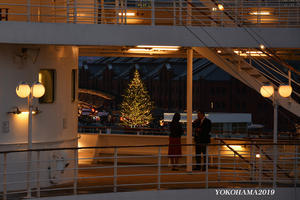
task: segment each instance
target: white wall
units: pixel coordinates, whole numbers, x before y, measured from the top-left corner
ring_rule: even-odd
[[[77,134],[77,102],[71,102],[71,75],[72,69],[77,69],[77,49],[70,47],[42,46],[1,45],[0,46],[0,109],[1,127],[3,122],[9,122],[9,133],[3,133],[1,129],[1,137],[0,144],[4,144],[27,143],[27,116],[7,114],[8,111],[12,111],[15,106],[19,107],[22,110],[28,110],[27,105],[27,100],[19,98],[16,94],[16,87],[20,81],[25,81],[31,83],[38,80],[38,73],[40,69],[56,69],[55,100],[53,104],[39,104],[36,98],[33,106],[39,108],[42,112],[33,116],[33,144],[41,142],[73,139]],[[20,55],[21,48],[28,48],[28,58],[22,62],[16,55]],[[63,120],[66,119],[66,126],[63,128]],[[36,59],[34,64],[34,59]]]
[[[34,107],[38,107],[42,112],[33,116],[33,121],[32,125],[33,129],[32,134],[33,148],[46,148],[69,147],[77,146],[77,101],[72,102],[71,95],[71,77],[72,69],[77,69],[78,63],[78,48],[70,46],[67,47],[50,45],[46,46],[20,45],[6,45],[2,44],[0,47],[0,139],[0,151],[23,149],[27,149],[27,130],[28,116],[24,115],[7,114],[7,112],[12,111],[16,106],[22,110],[28,111],[27,104],[27,100],[19,98],[16,94],[16,87],[20,81],[25,81],[31,83],[38,80],[38,74],[40,69],[56,69],[55,96],[55,101],[51,104],[39,104],[37,98],[34,102]],[[16,170],[25,170],[26,153],[21,154],[7,154],[8,158],[8,171],[12,172]],[[53,152],[49,153],[41,153],[41,168],[47,171],[40,176],[46,180],[42,185],[49,184],[47,167],[51,164],[48,160],[52,158]],[[21,174],[8,175],[8,181],[13,181],[17,180],[22,181],[26,180],[26,174]],[[27,59],[22,60],[18,55],[21,55],[21,48],[27,48]],[[63,153],[64,157],[71,159],[73,158],[73,151]],[[1,153],[0,158],[0,170],[2,173],[3,165],[3,156]],[[3,125],[9,123],[9,131],[5,131]],[[36,154],[33,152],[33,160],[36,160]],[[67,172],[62,175],[68,176]],[[65,121],[65,126],[62,122]],[[35,163],[32,167],[35,168]]]

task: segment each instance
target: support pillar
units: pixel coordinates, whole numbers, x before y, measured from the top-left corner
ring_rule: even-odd
[[[186,101],[187,107],[187,135],[186,144],[192,144],[192,85],[193,77],[192,79],[193,63],[193,52],[192,48],[189,48],[187,51],[187,103]],[[192,154],[193,152],[192,151],[193,147],[191,146],[186,146],[187,160],[186,158],[187,165],[186,170],[190,172],[192,171]]]

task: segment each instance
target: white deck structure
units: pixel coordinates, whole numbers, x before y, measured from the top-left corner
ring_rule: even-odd
[[[299,59],[300,36],[300,3],[296,1],[237,1],[233,0],[219,1],[210,0],[202,1],[190,0],[162,1],[143,1],[69,0],[0,0],[0,117],[0,121],[2,130],[0,140],[0,150],[9,150],[26,148],[27,142],[27,119],[20,119],[18,115],[6,114],[16,107],[26,110],[27,101],[23,99],[19,99],[15,93],[15,88],[20,81],[26,81],[31,83],[38,80],[38,72],[42,69],[51,69],[56,70],[55,83],[55,101],[50,104],[39,104],[36,100],[35,105],[43,112],[33,117],[33,148],[65,147],[76,146],[77,128],[77,100],[72,101],[72,69],[77,69],[78,55],[133,56],[175,56],[188,58],[187,82],[188,143],[191,143],[192,99],[192,62],[193,56],[199,56],[206,57],[230,74],[258,92],[261,86],[267,82],[273,84],[277,89],[278,83],[273,81],[241,56],[243,52],[251,59],[267,56],[275,59],[292,72],[299,75],[299,71],[285,64],[282,58],[288,58]],[[180,50],[176,53],[166,50],[153,51],[149,49],[130,52],[138,45],[163,45],[180,46]],[[299,103],[292,99],[277,98],[278,104],[300,117],[300,108]],[[11,170],[22,170],[22,166],[6,166]],[[46,179],[49,174],[45,163],[45,173],[41,175]],[[224,6],[224,10],[217,9],[219,2]],[[265,50],[258,50],[260,44],[266,46]],[[24,180],[25,176],[15,176],[16,180],[20,179]],[[19,188],[24,186],[19,185],[10,187]],[[256,56],[248,51],[256,51]],[[287,73],[282,76],[287,78]]]

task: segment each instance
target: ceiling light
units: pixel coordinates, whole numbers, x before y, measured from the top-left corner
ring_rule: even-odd
[[[250,12],[250,15],[270,15],[270,12],[268,11],[253,11],[255,12]]]
[[[265,47],[262,43],[260,46],[260,50],[261,48],[262,50],[266,48]]]
[[[222,11],[224,10],[224,6],[222,4],[218,4],[218,9]]]
[[[152,50],[157,51],[177,51],[180,49],[176,48],[152,48]]]
[[[179,46],[166,46],[152,45],[139,45],[136,47],[143,48],[169,48],[174,49],[174,48],[178,49],[181,47]]]
[[[129,12],[127,13],[120,13],[117,15],[122,16],[123,14],[123,16],[127,15],[125,16],[135,16],[135,13],[131,13]]]
[[[237,54],[237,55],[246,57],[249,56],[259,57],[268,56],[265,54],[261,51],[242,51],[236,50],[233,52]]]
[[[128,51],[148,51],[148,52],[152,50],[150,49],[143,49],[131,48],[132,49],[128,49]]]

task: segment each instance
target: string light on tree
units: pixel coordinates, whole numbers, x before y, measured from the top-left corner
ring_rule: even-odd
[[[146,89],[140,77],[138,70],[137,69],[134,73],[134,77],[131,81],[123,96],[123,101],[121,105],[121,116],[122,122],[125,126],[134,127],[140,127],[147,126],[151,122],[152,118],[151,110],[153,109],[153,103],[151,100],[147,90]]]

